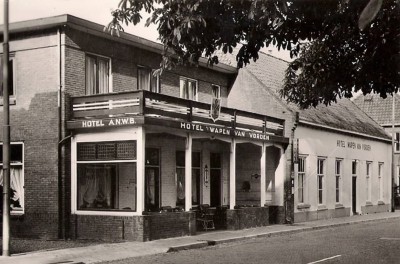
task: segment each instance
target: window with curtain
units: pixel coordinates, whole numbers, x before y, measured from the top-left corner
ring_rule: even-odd
[[[86,95],[100,94],[109,93],[109,86],[110,64],[110,59],[93,55],[86,54]]]
[[[335,191],[336,189],[335,195],[335,199],[336,203],[339,203],[340,201],[340,185],[342,166],[342,160],[338,159],[335,162]]]
[[[180,79],[180,97],[184,99],[194,100],[197,101],[197,81],[195,80],[190,79],[182,77]]]
[[[103,142],[77,143],[77,206],[78,210],[121,210],[136,211],[137,188],[136,183],[137,179],[136,170],[136,141],[118,141],[114,142]]]
[[[382,201],[383,199],[383,182],[382,178],[383,172],[383,168],[384,164],[383,163],[379,163],[378,166],[378,192],[379,200]]]
[[[141,90],[145,90],[157,93],[160,93],[160,84],[159,75],[155,75],[153,70],[151,68],[143,67],[138,67],[138,89]]]
[[[219,85],[215,85],[213,84],[211,85],[212,89],[212,94],[213,98],[220,98],[221,96],[221,89]]]
[[[371,168],[372,164],[371,162],[367,162],[366,165],[366,199],[367,201],[371,201],[371,186],[370,188],[371,182],[370,184]]]
[[[23,161],[23,144],[17,143],[12,143],[10,147],[10,185],[11,191],[10,195],[11,199],[10,204],[12,212],[23,211],[24,209],[24,184]],[[0,184],[3,188],[3,167],[1,163],[0,173]],[[3,153],[1,145],[0,159],[0,163],[3,159]]]
[[[185,205],[185,151],[176,151],[176,180],[177,198],[176,205],[183,206]],[[201,157],[200,152],[192,152],[192,205],[196,205],[200,204],[200,185],[201,163]]]

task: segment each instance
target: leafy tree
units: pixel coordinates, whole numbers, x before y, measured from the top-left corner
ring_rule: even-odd
[[[271,45],[290,51],[290,55],[295,58],[288,66],[282,95],[289,101],[296,103],[303,107],[315,106],[321,103],[329,104],[339,97],[351,97],[353,91],[361,90],[364,94],[372,92],[378,93],[383,97],[398,90],[400,81],[400,0],[252,0],[144,0],[140,1],[130,0],[121,0],[118,9],[112,13],[113,19],[108,26],[108,30],[122,30],[121,24],[139,23],[142,18],[140,12],[144,10],[149,14],[146,25],[153,23],[158,25],[159,39],[164,45],[164,57],[161,63],[161,69],[167,69],[179,64],[196,64],[201,56],[207,57],[211,65],[218,62],[216,51],[221,50],[225,53],[231,53],[237,50],[236,58],[239,69],[257,58],[261,48]],[[232,49],[238,45],[240,49]]]

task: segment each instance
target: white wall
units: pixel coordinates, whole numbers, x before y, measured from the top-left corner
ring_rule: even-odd
[[[370,178],[371,184],[371,197],[370,201],[373,205],[377,205],[379,200],[390,205],[391,167],[391,143],[377,140],[364,138],[359,136],[351,136],[347,134],[329,131],[313,128],[303,126],[299,126],[295,132],[295,138],[299,138],[299,155],[304,155],[306,158],[306,172],[305,181],[304,204],[310,205],[309,211],[318,210],[317,174],[317,161],[318,157],[325,158],[324,195],[324,206],[328,209],[334,209],[337,205],[335,199],[335,159],[342,159],[341,196],[340,204],[350,209],[352,205],[352,161],[357,159],[357,212],[361,212],[361,206],[365,206],[367,197],[366,190],[366,162],[372,162],[372,170]],[[383,195],[382,199],[379,198],[378,189],[378,164],[383,162],[383,174],[382,178],[383,182]],[[295,178],[295,212],[299,211],[297,207],[299,203],[297,194],[298,180],[297,175]]]

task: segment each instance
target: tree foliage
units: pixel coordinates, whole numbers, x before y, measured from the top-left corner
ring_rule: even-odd
[[[315,106],[320,103],[328,104],[341,97],[351,97],[353,91],[361,90],[364,94],[372,92],[380,93],[382,97],[394,92],[399,88],[400,64],[400,0],[262,0],[144,0],[140,1],[130,0],[121,0],[119,8],[112,13],[113,19],[107,27],[111,30],[122,30],[121,24],[138,23],[143,19],[140,12],[145,10],[149,15],[145,24],[157,23],[160,42],[164,44],[165,51],[161,65],[162,69],[172,68],[175,64],[196,64],[201,56],[207,57],[211,65],[219,62],[215,52],[220,49],[227,54],[237,50],[236,58],[238,68],[243,67],[252,61],[256,61],[261,48],[271,45],[290,51],[290,55],[295,58],[288,66],[282,95],[289,101],[304,107]]]

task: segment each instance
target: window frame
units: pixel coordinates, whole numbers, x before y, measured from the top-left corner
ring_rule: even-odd
[[[101,55],[95,53],[85,52],[85,95],[96,95],[112,93],[113,92],[112,81],[112,59],[109,57]],[[88,94],[87,79],[88,78],[87,73],[87,68],[86,61],[87,57],[91,57],[96,59],[96,64],[99,58],[103,59],[108,61],[108,91],[105,93],[98,93]],[[99,75],[100,74],[96,74],[96,90],[99,90]],[[98,73],[98,68],[96,68],[97,73]]]
[[[366,201],[369,202],[371,201],[371,177],[372,167],[372,163],[371,161],[367,161],[366,164]]]
[[[395,132],[394,139],[394,151],[395,153],[399,153],[400,151],[400,132]]]
[[[192,172],[192,189],[193,187],[193,183],[195,175],[194,171],[198,171],[199,178],[200,179],[196,180],[197,198],[198,202],[196,203],[193,202],[193,196],[192,199],[192,207],[200,205],[202,188],[201,187],[202,181],[201,183],[202,169],[202,158],[201,151],[197,151],[193,150],[192,153],[192,166],[191,164]],[[178,184],[177,173],[178,169],[183,171],[184,178],[185,176],[185,152],[186,151],[177,149],[175,152],[175,166],[176,180],[175,184],[176,190],[176,206],[185,206],[185,202],[181,203],[178,203]],[[178,153],[183,154],[184,160],[183,167],[182,165],[178,165]],[[195,161],[194,158],[195,153],[199,155],[199,167],[194,164]],[[185,183],[183,186],[185,192]],[[193,195],[193,188],[192,190],[192,197]]]
[[[343,165],[343,159],[338,158],[336,159],[335,160],[335,200],[336,204],[342,203],[341,202],[341,189]]]
[[[150,67],[139,65],[137,67],[137,90],[144,90],[156,93],[161,93],[161,87],[160,76],[158,75],[153,75],[155,71],[155,70]],[[149,77],[149,87],[146,88],[148,89],[141,89],[140,84],[139,76],[139,71],[141,71],[141,70],[145,71],[149,71],[147,73]],[[153,86],[153,81],[155,78],[156,82],[155,87],[156,87],[155,91],[152,90]]]
[[[298,203],[302,204],[305,203],[305,186],[306,166],[306,156],[299,156],[298,159],[298,166],[297,185],[297,190],[298,194],[297,199],[298,199]]]
[[[378,200],[381,201],[383,200],[383,178],[382,180],[383,171],[384,167],[383,169],[384,164],[383,162],[379,162],[378,165],[378,196]]]
[[[75,160],[76,164],[75,169],[75,190],[71,196],[74,195],[75,204],[73,204],[74,212],[77,214],[96,214],[100,215],[105,214],[112,214],[137,213],[138,205],[137,180],[138,182],[138,144],[137,139],[117,139],[115,140],[107,140],[85,141],[81,141],[75,142]],[[134,164],[136,169],[135,176],[136,177],[135,182],[135,201],[134,205],[135,209],[96,209],[90,208],[80,209],[78,204],[79,202],[78,198],[79,194],[79,183],[78,166],[81,164],[97,165],[95,164],[104,165],[111,165],[116,167],[115,184],[116,199],[119,199],[119,187],[120,177],[118,169],[118,165],[122,163]],[[78,144],[96,144],[113,143],[117,146],[117,143],[126,142],[131,142],[135,142],[136,148],[136,155],[135,159],[115,159],[106,159],[84,160],[79,160],[79,152]]]
[[[179,81],[180,92],[180,96],[179,97],[183,99],[195,101],[198,101],[198,80],[189,78],[188,77],[180,76]],[[183,87],[181,85],[181,81],[185,81],[187,88],[190,81],[195,83],[195,95],[193,99],[188,98],[189,96],[189,90],[186,91],[186,96],[184,97],[182,97],[183,91],[182,92]],[[187,95],[187,99],[186,97]]]
[[[24,166],[25,162],[24,160],[25,156],[25,150],[24,152],[25,145],[24,147],[24,142],[18,141],[14,142],[10,142],[10,145],[21,145],[22,147],[22,161],[20,162],[11,162],[11,159],[10,162],[10,169],[14,166],[21,166],[23,193],[23,201],[22,201],[24,205],[19,208],[14,209],[10,211],[10,214],[15,215],[20,215],[25,213],[25,170]],[[4,161],[0,160],[0,164],[1,170],[3,167],[3,162]],[[3,142],[0,142],[0,146],[2,150],[3,147]],[[11,183],[11,173],[10,175],[10,185]]]
[[[326,163],[325,165],[326,158],[320,157],[318,157],[317,160],[317,199],[318,205],[323,205],[325,204],[325,200],[324,183],[325,172],[326,168]],[[321,167],[321,163],[322,161],[322,165]]]

